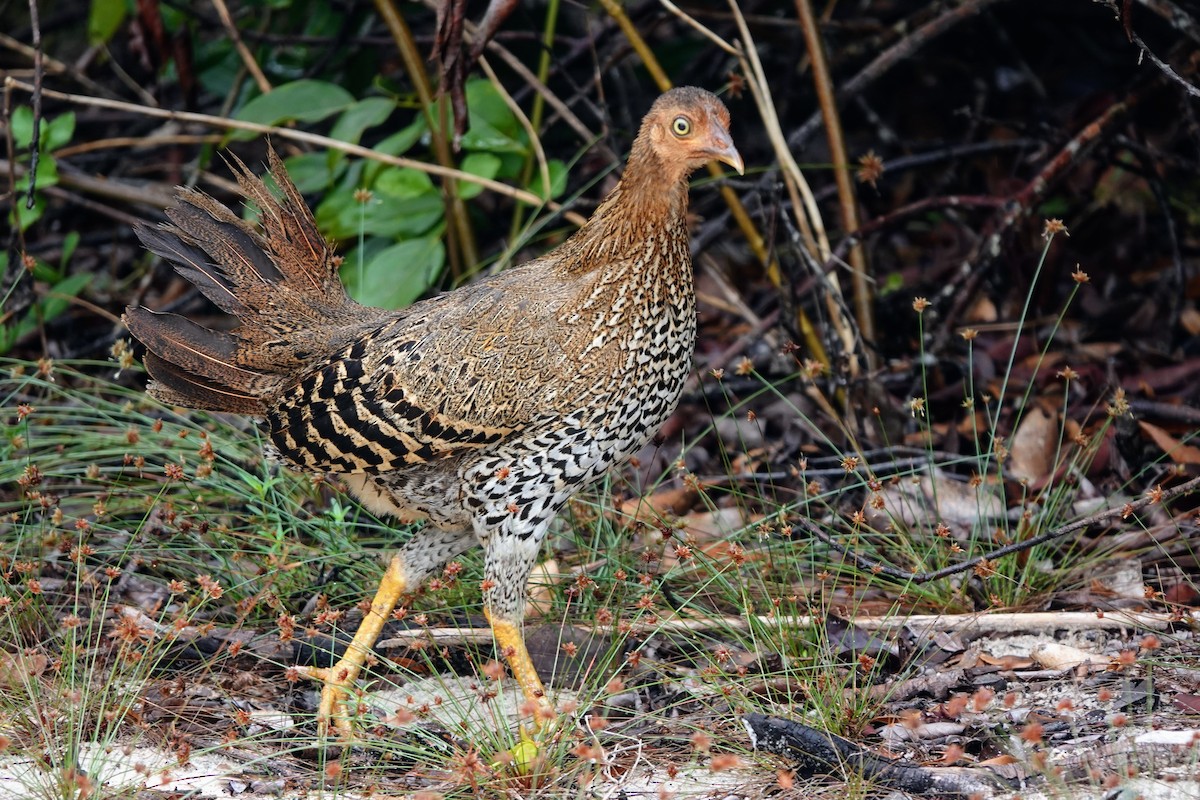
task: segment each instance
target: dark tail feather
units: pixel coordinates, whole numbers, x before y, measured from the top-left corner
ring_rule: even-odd
[[[268,152],[269,171],[282,196],[282,201],[276,199],[261,180],[252,174],[240,160],[236,160],[239,184],[246,196],[259,208],[266,238],[277,255],[277,266],[284,274],[284,279],[298,289],[308,291],[311,295],[328,299],[346,297],[339,277],[340,259],[335,256],[317,226],[314,218],[298,189],[291,180],[281,159],[272,147]]]
[[[176,315],[155,313],[143,308],[128,307],[125,317],[130,330],[150,350],[145,363],[155,380],[150,390],[166,402],[199,408],[261,415],[286,384],[314,364],[335,354],[384,311],[361,307],[347,296],[338,275],[340,261],[317,228],[311,212],[287,174],[282,161],[272,148],[269,152],[270,172],[281,193],[278,197],[236,157],[230,159],[242,194],[258,208],[262,233],[209,196],[191,189],[179,189],[178,205],[166,211],[171,223],[156,227],[140,226],[135,230],[146,248],[170,262],[178,272],[221,309],[237,318],[241,326],[228,333],[215,332]]]
[[[172,224],[156,228],[140,227],[137,232],[146,248],[171,262],[179,273],[197,286],[203,294],[224,310],[258,326],[265,322],[273,334],[282,326],[326,326],[353,319],[357,305],[347,297],[338,274],[340,262],[318,229],[310,211],[288,175],[279,156],[270,150],[271,173],[283,196],[281,201],[238,158],[230,159],[242,194],[258,208],[263,230],[261,234],[207,194],[183,188],[176,194],[180,203],[166,212]]]
[[[188,372],[148,351],[144,359],[144,364],[153,379],[148,388],[155,397],[166,404],[183,406],[187,408],[261,416],[265,413],[264,405],[258,398],[232,390],[226,386]]]
[[[261,415],[266,409],[260,398],[279,386],[279,378],[243,368],[238,362],[239,344],[233,335],[213,331],[178,315],[153,312],[145,308],[130,306],[123,317],[131,333],[148,348],[144,363],[156,383],[149,388],[163,402],[195,408]]]

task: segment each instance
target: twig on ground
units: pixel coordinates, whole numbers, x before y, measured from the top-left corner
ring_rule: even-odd
[[[910,614],[898,613],[887,616],[856,616],[845,619],[849,624],[866,631],[898,631],[906,628],[919,633],[968,633],[974,636],[1027,633],[1036,631],[1143,630],[1168,631],[1180,622],[1178,615],[1117,609],[1112,610],[1080,612],[984,612],[969,614]],[[644,636],[746,629],[751,625],[783,628],[795,630],[822,624],[825,617],[811,615],[783,616],[778,615],[722,616],[704,614],[686,618],[681,617],[633,623],[628,631]],[[380,649],[430,645],[447,646],[463,645],[486,646],[494,642],[490,628],[431,627],[393,632],[375,646]]]
[[[791,720],[754,713],[745,715],[743,721],[755,749],[783,756],[792,761],[801,777],[830,776],[843,777],[848,769],[873,783],[915,794],[958,795],[988,798],[996,790],[1012,788],[994,773],[982,768],[925,767],[909,762],[888,759],[876,755],[866,748],[845,738]]]

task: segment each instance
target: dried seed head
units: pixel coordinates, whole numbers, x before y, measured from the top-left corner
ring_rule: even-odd
[[[1053,218],[1046,220],[1042,234],[1043,238],[1049,239],[1060,233],[1069,237],[1069,232],[1061,219]]]
[[[876,189],[876,182],[883,175],[885,167],[883,159],[872,150],[859,157],[856,178],[861,183],[867,183]]]

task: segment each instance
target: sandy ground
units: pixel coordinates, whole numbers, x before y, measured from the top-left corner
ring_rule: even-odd
[[[318,764],[294,761],[277,743],[257,749],[249,737],[217,751],[195,751],[182,766],[172,751],[146,742],[83,743],[78,749],[77,786],[92,788],[92,795],[66,794],[54,787],[49,773],[30,759],[13,754],[0,755],[0,799],[88,797],[98,800],[111,797],[202,799],[220,798],[313,800],[328,797],[362,800],[406,796],[396,784],[401,773],[376,766],[380,786],[372,793],[333,784],[327,789],[297,788],[320,786]],[[722,800],[778,795],[776,771],[787,762],[775,757],[743,758],[740,765],[713,773],[703,759],[654,749],[633,737],[606,743],[609,768],[599,769],[586,794],[596,800],[682,798]],[[1148,715],[1131,720],[1119,735],[1135,751],[1156,753],[1154,767],[1136,769],[1113,788],[1080,786],[1056,787],[1036,777],[1027,787],[993,795],[998,800],[1200,800],[1200,728],[1195,717]],[[368,703],[381,710],[429,705],[431,719],[473,742],[496,741],[496,730],[514,730],[519,689],[507,684],[492,701],[480,703],[477,679],[437,677],[370,694]],[[1055,709],[1070,697],[1078,715],[1107,713],[1088,704],[1095,693],[1082,689],[1077,675],[1026,687],[1019,707],[996,713],[1010,715],[999,720],[1016,728],[1021,714],[1033,709]],[[258,712],[247,729],[248,734],[283,740],[295,723],[288,714]],[[1047,636],[1000,636],[988,645],[993,656],[1026,655],[1047,643]],[[1102,742],[1080,737],[1059,747],[1047,747],[1053,762],[1067,763]],[[819,780],[804,797],[816,799],[852,797],[833,780]],[[877,789],[871,797],[899,800],[907,795]],[[1096,648],[1096,639],[1067,637],[1067,643]],[[1013,737],[1011,752],[1019,753],[1023,743]],[[61,776],[61,768],[49,772]]]

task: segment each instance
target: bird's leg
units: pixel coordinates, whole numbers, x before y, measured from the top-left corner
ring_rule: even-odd
[[[546,722],[554,717],[554,712],[547,699],[543,684],[533,664],[525,644],[520,620],[514,621],[497,616],[484,609],[500,652],[505,659],[526,700],[527,711],[532,714],[534,732],[540,732]]]
[[[349,737],[352,733],[352,715],[346,708],[354,683],[389,617],[403,593],[417,589],[433,572],[441,569],[448,561],[476,544],[475,534],[469,530],[425,528],[413,536],[391,560],[369,609],[339,661],[330,668],[300,667],[306,675],[324,683],[317,713],[318,732],[322,735],[328,734],[331,722],[342,735]]]
[[[484,610],[501,655],[507,663],[525,698],[522,713],[533,717],[533,731],[538,734],[555,715],[542,682],[534,666],[524,641],[523,622],[527,583],[540,548],[541,535],[514,536],[510,531],[499,531],[486,540],[484,595]]]
[[[351,715],[346,712],[345,706],[358,675],[385,623],[408,586],[405,566],[401,555],[397,554],[392,559],[384,575],[368,612],[364,617],[340,660],[328,668],[300,667],[307,676],[324,683],[317,713],[318,732],[322,735],[327,735],[331,721],[341,734],[348,736],[352,733]]]

